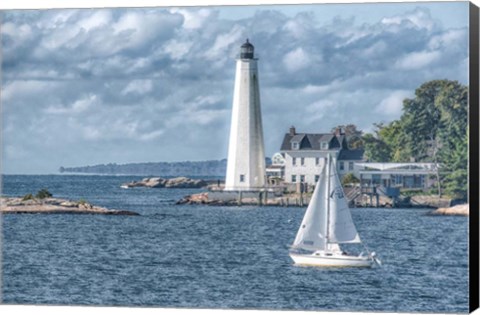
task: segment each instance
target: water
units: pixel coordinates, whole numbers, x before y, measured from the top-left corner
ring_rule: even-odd
[[[3,270],[2,297],[5,304],[47,304],[140,306],[209,308],[416,312],[468,312],[468,218],[426,216],[428,210],[410,209],[352,209],[352,215],[362,239],[369,248],[377,252],[384,267],[331,269],[294,267],[288,255],[288,245],[292,243],[306,208],[266,207],[230,207],[191,205],[173,205],[177,199],[199,190],[165,189],[120,189],[120,184],[141,178],[128,176],[4,176],[3,195],[20,196],[46,188],[55,196],[74,200],[85,199],[94,204],[114,209],[138,211],[142,216],[118,216],[47,214],[42,215],[12,214],[3,216]]]

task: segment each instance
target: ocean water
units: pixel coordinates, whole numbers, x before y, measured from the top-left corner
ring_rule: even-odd
[[[363,242],[378,254],[384,266],[369,269],[294,267],[288,253],[288,245],[292,243],[306,208],[284,207],[229,207],[173,204],[182,197],[200,190],[168,189],[121,189],[120,184],[139,178],[130,176],[23,176],[5,175],[3,179],[3,195],[20,196],[46,188],[55,196],[75,200],[83,199],[105,207],[139,212],[142,216],[120,216],[45,214],[9,214],[2,217],[2,304],[21,304],[139,306],[290,310],[314,310],[453,313],[468,312],[468,217],[428,216],[426,209],[352,209],[352,215]]]

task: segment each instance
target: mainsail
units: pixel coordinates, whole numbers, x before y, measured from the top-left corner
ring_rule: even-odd
[[[361,242],[357,231],[353,222],[346,198],[345,197],[336,169],[336,163],[330,163],[330,190],[331,188],[330,197],[329,226],[329,242],[336,243],[357,243]]]

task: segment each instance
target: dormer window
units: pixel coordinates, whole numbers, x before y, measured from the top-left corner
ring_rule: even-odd
[[[319,144],[321,145],[321,149],[324,150],[328,150],[328,142],[323,141]]]
[[[292,150],[298,150],[299,148],[299,143],[297,142],[292,142]]]

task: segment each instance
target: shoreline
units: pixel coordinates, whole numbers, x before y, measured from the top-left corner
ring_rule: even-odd
[[[242,197],[240,193],[238,198],[232,198],[221,200],[222,199],[209,198],[209,192],[203,192],[195,194],[187,195],[176,202],[176,206],[185,204],[190,205],[228,206],[264,206],[287,207],[307,207],[309,202],[310,196],[307,195],[293,194],[286,196],[266,198],[264,194],[257,197]],[[423,202],[416,201],[406,204],[402,204],[394,208],[390,203],[381,203],[379,207],[369,204],[364,204],[358,203],[350,208],[384,208],[393,209],[397,208],[420,209],[432,209],[428,214],[437,215],[468,215],[468,204],[449,207],[450,200],[446,199],[440,199],[435,197],[425,196]],[[463,210],[459,210],[459,206],[463,206]],[[464,210],[465,206],[467,210]]]

